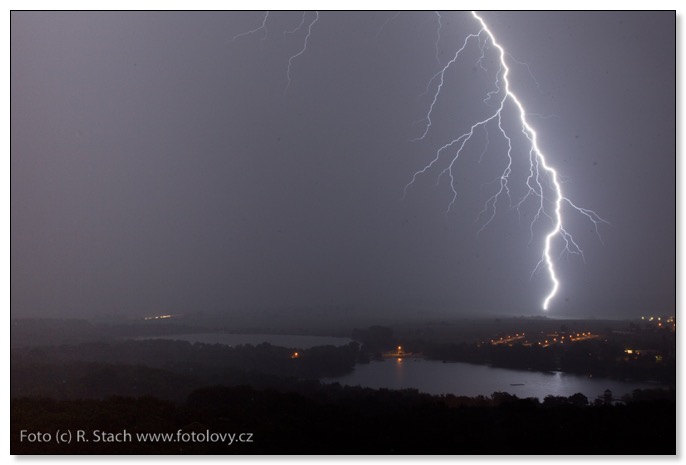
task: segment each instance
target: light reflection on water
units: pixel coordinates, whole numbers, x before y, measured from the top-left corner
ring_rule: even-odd
[[[394,389],[414,389],[431,394],[449,394],[472,396],[482,395],[489,396],[494,392],[508,392],[521,398],[536,397],[542,400],[546,395],[569,396],[579,392],[593,400],[609,388],[616,399],[638,388],[654,388],[660,386],[648,383],[625,382],[556,372],[550,373],[515,370],[463,363],[450,363],[414,358],[391,359],[356,365],[352,373],[340,377],[323,380],[327,382],[338,382],[345,385]],[[216,343],[229,345],[269,343],[276,346],[305,349],[321,345],[333,345],[340,346],[350,343],[351,339],[343,338],[313,336],[216,333],[205,333],[155,337],[151,339],[171,339],[212,344]]]
[[[546,395],[569,396],[579,392],[585,395],[591,400],[603,394],[609,388],[616,399],[638,388],[654,388],[659,386],[647,383],[624,382],[615,380],[589,377],[558,372],[549,373],[515,370],[463,363],[445,363],[430,360],[406,358],[375,361],[368,364],[357,365],[354,372],[340,377],[327,379],[326,382],[338,382],[345,385],[395,389],[414,389],[431,394],[449,394],[472,396],[482,395],[489,396],[494,392],[508,392],[521,398],[536,397],[542,400]]]

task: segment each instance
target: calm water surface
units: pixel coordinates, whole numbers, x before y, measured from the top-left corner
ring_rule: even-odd
[[[660,386],[655,384],[626,382],[561,373],[546,373],[514,370],[462,363],[443,363],[439,361],[406,358],[401,360],[390,359],[357,365],[354,372],[344,376],[325,380],[346,385],[376,388],[401,389],[411,388],[430,394],[450,394],[470,396],[484,395],[489,396],[494,392],[507,392],[522,398],[535,397],[541,400],[547,395],[568,396],[580,392],[592,400],[608,389],[612,391],[613,397],[617,398],[638,388],[654,388]]]
[[[550,373],[523,371],[462,363],[450,363],[421,359],[406,358],[400,360],[390,359],[357,365],[352,373],[340,377],[323,380],[327,382],[337,382],[344,385],[394,389],[412,389],[431,394],[450,394],[470,396],[484,395],[489,396],[494,392],[508,392],[521,398],[535,397],[541,400],[547,395],[568,396],[580,392],[592,400],[609,388],[616,399],[638,388],[654,388],[660,386],[654,384],[616,381],[609,379],[595,378],[558,372]],[[347,338],[318,336],[215,333],[192,334],[163,336],[145,339],[167,339],[233,346],[248,344],[257,345],[265,342],[276,346],[305,349],[325,345],[343,346],[353,341]]]

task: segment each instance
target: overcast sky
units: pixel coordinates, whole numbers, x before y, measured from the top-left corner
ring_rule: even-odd
[[[11,20],[11,316],[62,316],[141,315],[161,313],[257,311],[261,309],[336,308],[338,312],[421,312],[608,317],[675,313],[675,17],[673,12],[489,12],[482,15],[509,57],[511,86],[524,105],[549,163],[559,172],[564,194],[578,206],[592,209],[609,222],[598,227],[570,208],[563,209],[565,225],[585,255],[561,254],[559,241],[553,244],[560,289],[546,314],[540,308],[551,284],[545,269],[531,275],[541,257],[545,231],[552,225],[545,218],[531,230],[535,198],[516,211],[501,197],[495,218],[479,235],[478,213],[498,188],[498,178],[506,165],[506,143],[493,126],[475,136],[453,169],[457,199],[446,216],[452,196],[448,176],[437,178],[444,165],[421,174],[403,197],[405,185],[434,157],[437,150],[494,109],[482,102],[495,83],[497,56],[486,43],[484,60],[474,40],[446,74],[427,137],[419,141],[438,81],[429,81],[480,26],[468,12],[442,12],[440,32],[435,12],[321,12],[312,27],[306,50],[300,53],[315,12],[298,12],[271,12],[261,30],[264,12],[12,12]],[[519,131],[513,130],[512,203],[524,195],[529,156]],[[514,128],[512,108],[502,116]]]

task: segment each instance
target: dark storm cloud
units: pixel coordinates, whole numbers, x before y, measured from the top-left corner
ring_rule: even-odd
[[[431,12],[403,13],[391,19],[393,12],[321,12],[305,52],[292,62],[291,85],[285,94],[288,59],[301,49],[305,32],[283,35],[300,24],[301,12],[271,13],[266,31],[230,39],[261,24],[260,12],[97,13],[15,12],[11,14],[11,283],[13,316],[136,314],[198,310],[228,312],[247,309],[334,306],[346,310],[417,312],[423,310],[536,313],[549,284],[544,272],[528,277],[540,256],[540,236],[529,242],[530,209],[520,217],[503,203],[492,224],[477,237],[475,220],[503,167],[495,139],[489,156],[477,162],[482,148],[473,148],[456,180],[460,196],[451,214],[443,216],[451,195],[445,181],[435,188],[437,172],[420,178],[403,201],[403,187],[441,145],[453,138],[482,108],[473,49],[448,76],[440,111],[434,115],[435,126],[423,142],[409,142],[420,134],[430,97],[420,96],[437,69],[435,15]],[[565,193],[578,205],[594,209],[612,224],[600,227],[601,243],[591,224],[578,215],[569,218],[569,228],[585,252],[586,264],[576,255],[558,259],[563,285],[550,313],[577,316],[673,312],[675,289],[675,21],[674,13],[491,13],[483,16],[513,58],[530,66],[512,63],[513,84],[531,112],[544,149],[563,178]],[[439,59],[446,63],[477,25],[467,12],[443,13]]]

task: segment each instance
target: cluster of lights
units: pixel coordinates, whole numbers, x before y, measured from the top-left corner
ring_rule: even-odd
[[[166,315],[160,315],[154,316],[144,317],[144,320],[155,320],[172,318],[175,315],[168,314]]]
[[[563,345],[565,341],[565,338],[567,342],[576,342],[599,337],[596,335],[594,335],[590,332],[582,332],[580,333],[572,333],[567,336],[563,335],[558,337],[553,337],[552,340],[548,339],[543,342],[538,342],[538,346],[547,347],[550,345],[558,343]]]
[[[670,328],[675,331],[676,326],[675,317],[673,316],[668,317],[642,316],[641,320],[649,322],[656,322],[658,328]]]
[[[657,317],[651,316],[647,317],[643,316],[641,318],[642,320],[646,320],[646,319],[650,322],[656,320],[660,323],[662,321],[662,317]],[[676,321],[674,317],[665,317],[664,321],[668,323],[672,323]]]
[[[579,332],[575,333],[571,333],[568,335],[549,334],[547,340],[536,342],[537,346],[547,347],[552,344],[563,344],[565,341],[570,342],[576,342],[599,337],[589,332]],[[496,345],[507,344],[512,345],[511,343],[515,341],[519,341],[523,340],[523,345],[533,345],[529,341],[525,339],[525,333],[516,333],[514,336],[510,335],[490,340],[491,345]]]
[[[492,339],[490,340],[491,344],[495,345],[508,343],[516,340],[520,340],[524,338],[525,337],[525,333],[516,333],[514,336],[508,335],[504,337],[500,337],[498,340]]]

